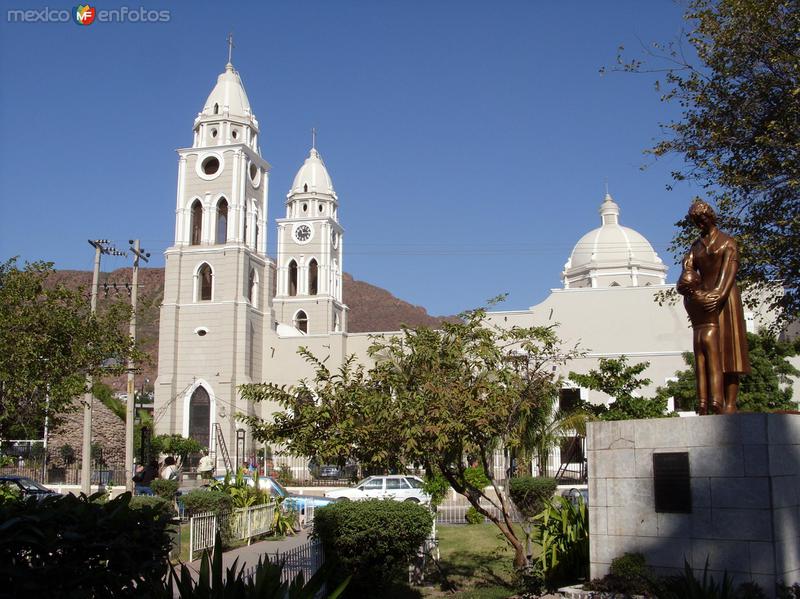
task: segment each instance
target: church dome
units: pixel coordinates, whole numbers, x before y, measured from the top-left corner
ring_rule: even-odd
[[[335,195],[332,181],[324,164],[316,148],[311,148],[309,156],[298,171],[295,177],[290,191],[290,195],[298,193],[320,193],[324,194]]]
[[[609,287],[613,286],[634,287],[665,283],[667,269],[647,239],[637,231],[619,224],[619,207],[607,193],[600,207],[601,226],[584,235],[576,244],[564,268],[562,275],[565,288],[578,287]]]
[[[218,76],[217,83],[205,103],[202,113],[205,116],[221,115],[225,117],[236,117],[248,119],[252,117],[251,107],[239,74],[230,62],[226,66],[225,71]]]

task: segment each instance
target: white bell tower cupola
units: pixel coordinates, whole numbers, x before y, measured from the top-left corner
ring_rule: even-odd
[[[346,307],[342,301],[342,278],[343,230],[338,221],[339,202],[330,176],[316,147],[316,134],[312,129],[312,147],[307,158],[296,174],[286,200],[286,218],[278,219],[277,288],[275,303],[276,316],[280,325],[279,334],[309,334],[346,331]]]

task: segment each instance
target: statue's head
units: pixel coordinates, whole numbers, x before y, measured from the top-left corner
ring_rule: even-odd
[[[702,200],[697,199],[693,201],[688,212],[688,216],[693,223],[702,229],[704,228],[702,225],[704,221],[713,225],[716,225],[716,215],[712,207]]]

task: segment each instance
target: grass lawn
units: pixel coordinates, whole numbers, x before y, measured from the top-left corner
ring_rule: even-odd
[[[440,540],[440,564],[446,578],[457,589],[455,594],[445,592],[442,588],[442,579],[438,579],[435,586],[420,589],[423,597],[437,597],[445,595],[462,599],[504,598],[515,593],[513,559],[514,554],[511,547],[494,524],[485,523],[477,525],[454,525],[437,527],[437,534]],[[517,526],[518,537],[524,540],[524,532]]]

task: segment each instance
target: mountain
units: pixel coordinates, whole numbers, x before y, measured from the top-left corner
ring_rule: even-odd
[[[343,273],[343,301],[350,309],[348,316],[348,332],[375,332],[400,330],[401,325],[437,327],[453,317],[437,317],[429,315],[423,307],[413,305],[398,298],[385,289],[355,279],[347,273]],[[158,355],[159,309],[163,298],[164,268],[141,268],[139,272],[139,282],[137,334],[141,347],[150,357],[150,363],[142,365],[141,372],[153,384],[156,377]],[[100,274],[98,305],[102,306],[102,302],[112,298],[128,301],[129,291],[126,286],[131,280],[131,268],[126,268]],[[62,270],[54,272],[49,281],[54,284],[63,284],[71,288],[83,287],[88,291],[91,285],[92,273],[88,271]],[[110,382],[115,391],[125,391],[125,376]],[[141,377],[137,377],[137,388],[141,383]]]

